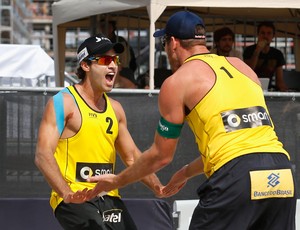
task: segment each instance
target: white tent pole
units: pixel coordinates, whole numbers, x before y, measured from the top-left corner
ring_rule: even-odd
[[[58,24],[53,23],[53,46],[54,52],[55,80],[55,86],[58,87],[63,87],[64,85],[64,76],[65,62],[64,64],[65,56],[65,45],[66,29],[65,27],[57,25]]]
[[[59,66],[60,68],[58,59],[59,54],[58,43],[59,42],[58,35],[58,30],[57,25],[53,25],[53,46],[54,54],[55,70],[55,86],[58,87],[59,83]]]
[[[57,67],[58,74],[55,73],[56,85],[58,87],[62,87],[64,86],[64,82],[65,64],[65,48],[66,28],[61,26],[57,26],[58,30],[57,31],[57,50],[59,50],[58,56],[56,57],[55,62],[58,63],[58,69]]]
[[[150,32],[149,37],[150,35],[149,46],[150,44],[149,51],[149,85],[150,89],[154,89],[154,72],[155,54],[155,37],[154,39],[153,34],[155,30],[155,24],[150,18]]]
[[[156,21],[162,13],[165,10],[166,6],[159,5],[154,3],[151,1],[150,5],[147,6],[147,9],[150,21],[149,44],[150,42],[149,51],[149,86],[152,91],[154,88],[154,67],[155,59],[154,61],[155,53],[155,37],[154,39],[153,34],[155,31],[155,23]]]

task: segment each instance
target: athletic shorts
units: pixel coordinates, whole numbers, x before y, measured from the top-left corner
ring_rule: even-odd
[[[189,228],[191,230],[237,230],[295,230],[296,194],[296,187],[290,161],[284,154],[278,153],[254,153],[248,155],[242,156],[235,159],[224,165],[202,184],[197,191],[199,196],[199,202],[194,211]]]
[[[66,230],[132,230],[136,230],[137,228],[126,207],[122,200],[119,198],[106,195],[102,197],[98,197],[86,202],[81,204],[67,203],[61,202],[58,206],[55,211],[55,216],[62,227]]]

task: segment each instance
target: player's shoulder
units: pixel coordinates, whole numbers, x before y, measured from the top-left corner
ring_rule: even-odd
[[[121,110],[119,109],[123,110],[123,106],[122,105],[119,101],[108,96],[107,97],[107,102],[111,104],[112,108],[116,111]]]

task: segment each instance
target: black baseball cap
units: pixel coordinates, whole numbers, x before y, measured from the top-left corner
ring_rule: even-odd
[[[205,39],[205,25],[202,19],[197,15],[191,12],[187,11],[179,11],[172,15],[167,22],[166,27],[163,29],[157,31],[152,35],[155,37],[161,37],[167,34],[168,35],[176,37],[174,38],[183,39]]]
[[[100,55],[103,54],[112,49],[114,49],[116,53],[121,54],[124,50],[124,46],[120,43],[112,43],[107,37],[102,34],[98,34],[98,35],[93,36],[86,39],[79,47],[77,51],[77,59],[79,63],[88,57],[90,57],[96,54]]]

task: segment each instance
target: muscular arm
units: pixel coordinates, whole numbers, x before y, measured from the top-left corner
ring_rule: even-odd
[[[82,200],[78,200],[77,198],[73,197],[73,193],[67,183],[64,179],[61,173],[58,165],[54,156],[55,151],[59,138],[59,132],[56,124],[56,120],[54,107],[52,98],[50,99],[47,104],[45,108],[43,116],[40,124],[35,155],[35,163],[44,176],[46,180],[52,189],[57,192],[60,197],[64,198],[64,202],[72,202],[76,203],[78,202],[82,202]]]
[[[46,106],[42,120],[40,125],[37,143],[35,157],[35,163],[42,173],[50,186],[54,190],[62,197],[63,197],[71,191],[69,187],[63,178],[61,174],[57,163],[54,157],[54,154],[59,137],[59,133],[56,125],[56,121],[53,103],[53,99],[50,99]]]
[[[153,177],[150,176],[146,178],[145,177],[157,171],[165,166],[172,160],[175,149],[176,148],[171,146],[176,146],[177,140],[173,139],[166,139],[156,134],[155,136],[155,140],[151,147],[138,157],[136,161],[117,175],[111,174],[107,174],[99,176],[92,177],[87,180],[90,182],[97,182],[97,183],[93,190],[89,192],[87,199],[90,199],[94,197],[98,194],[103,191],[110,191],[114,189],[124,187],[129,184],[136,182],[144,178],[144,182],[149,186],[149,182],[152,189],[153,185],[156,192],[155,184],[153,182]],[[161,143],[167,144],[163,147],[159,147]]]

